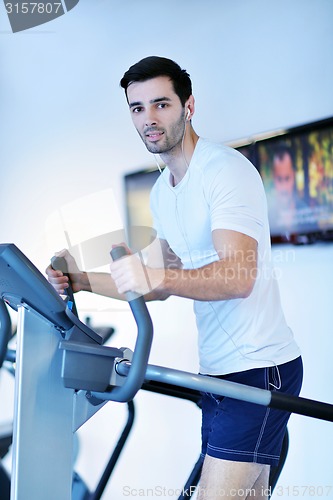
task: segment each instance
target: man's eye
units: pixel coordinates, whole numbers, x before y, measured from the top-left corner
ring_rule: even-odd
[[[167,103],[159,103],[157,107],[161,109],[162,109],[168,106]]]
[[[132,107],[132,112],[135,113],[140,113],[138,112],[142,111],[142,107],[134,107],[133,109]]]

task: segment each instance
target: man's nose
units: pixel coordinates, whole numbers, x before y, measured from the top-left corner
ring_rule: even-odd
[[[145,122],[146,126],[150,126],[158,124],[157,123],[157,121],[156,116],[154,111],[147,111],[146,114],[145,118]]]

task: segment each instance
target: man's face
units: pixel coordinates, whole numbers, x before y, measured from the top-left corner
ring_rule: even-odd
[[[184,109],[179,98],[175,92],[171,80],[167,77],[161,76],[142,82],[135,82],[129,85],[127,89],[127,94],[132,120],[141,138],[150,152],[161,154],[170,152],[178,145],[180,145],[184,134],[185,124]]]
[[[274,160],[273,170],[274,176],[274,184],[277,194],[281,200],[285,199],[286,201],[293,196],[295,181],[295,175],[291,159],[289,154],[285,153],[281,158],[276,157]]]

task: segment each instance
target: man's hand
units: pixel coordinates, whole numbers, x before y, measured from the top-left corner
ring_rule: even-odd
[[[82,282],[83,284],[85,273],[79,270],[75,260],[72,255],[65,249],[61,251],[54,254],[58,257],[62,257],[66,260],[69,274],[72,286],[73,292],[79,291],[83,289]],[[45,271],[47,275],[48,280],[55,289],[58,294],[62,295],[69,286],[68,280],[69,281],[68,277],[64,275],[62,271],[58,270],[54,270],[50,264]]]
[[[127,255],[111,263],[110,268],[111,275],[120,294],[132,291],[144,296],[153,292],[154,296],[157,292],[158,298],[167,298],[162,296],[163,292],[162,288],[165,272],[166,271],[162,268],[157,269],[146,266],[140,258],[138,254]]]

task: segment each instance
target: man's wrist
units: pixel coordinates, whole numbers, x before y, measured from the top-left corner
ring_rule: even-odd
[[[89,278],[87,272],[82,271],[78,276],[78,278],[76,281],[77,286],[75,287],[78,288],[74,291],[86,291],[91,292],[91,287]]]
[[[174,270],[170,269],[163,269],[163,274],[161,277],[159,286],[157,288],[158,292],[161,297],[161,299],[164,299],[168,297],[172,294],[172,282],[174,278]]]

